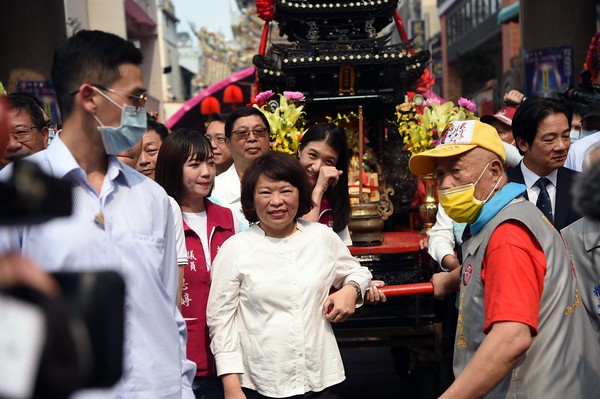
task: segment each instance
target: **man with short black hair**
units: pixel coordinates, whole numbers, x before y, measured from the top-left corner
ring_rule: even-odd
[[[519,152],[523,155],[523,160],[518,166],[507,171],[508,177],[511,181],[527,185],[525,197],[538,206],[558,231],[579,219],[580,215],[574,210],[572,205],[571,186],[577,173],[563,166],[566,159],[570,144],[570,133],[571,111],[563,102],[552,99],[529,99],[518,108],[513,119],[513,132]]]
[[[270,149],[270,126],[267,119],[261,111],[252,107],[241,107],[234,110],[230,115],[225,124],[226,143],[231,152],[233,163],[230,168],[215,178],[214,188],[211,196],[216,199],[220,205],[230,208],[242,227],[247,228],[249,224],[242,211],[241,204],[241,186],[240,182],[245,172],[255,159],[267,153]]]
[[[216,172],[217,176],[229,169],[233,163],[231,152],[227,144],[227,138],[225,135],[225,123],[229,116],[229,114],[212,113],[205,125],[206,129],[204,133],[205,137],[210,141],[213,151],[216,168]]]
[[[49,131],[47,125],[47,118],[42,109],[33,96],[23,93],[12,93],[6,96],[8,104],[11,108],[8,112],[9,132],[9,137],[7,145],[0,160],[0,169],[18,158],[30,155],[46,148],[48,144]]]
[[[173,213],[166,193],[158,184],[120,163],[115,155],[138,144],[146,128],[146,95],[140,67],[142,55],[134,44],[110,33],[82,30],[71,37],[55,53],[52,71],[52,77],[64,123],[60,134],[54,138],[48,148],[26,159],[39,165],[49,175],[69,181],[73,186],[73,213],[71,217],[58,219],[39,225],[14,229],[9,243],[20,243],[20,250],[47,271],[116,270],[124,277],[126,288],[123,375],[121,381],[110,389],[80,392],[79,397],[108,398],[182,398],[182,354],[179,337],[176,302],[178,278]],[[0,178],[6,178],[10,172],[10,166],[1,171]]]

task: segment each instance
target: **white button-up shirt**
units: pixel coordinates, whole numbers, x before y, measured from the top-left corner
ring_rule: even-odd
[[[15,235],[20,235],[22,252],[47,271],[83,271],[115,270],[121,274],[126,284],[124,354],[123,379],[113,389],[81,392],[77,397],[120,398],[182,398],[182,373],[178,327],[176,323],[177,266],[173,213],[168,197],[158,184],[119,162],[114,156],[110,156],[106,175],[99,195],[88,183],[87,177],[58,135],[47,149],[28,157],[28,161],[39,164],[47,174],[73,182],[73,212],[71,216],[52,220],[39,225],[23,227],[19,232],[12,230],[8,242],[0,243],[0,248],[10,248],[10,242],[15,243]],[[0,178],[8,176],[12,168],[7,167],[2,172]]]
[[[248,229],[249,223],[243,214],[241,202],[241,184],[239,176],[235,168],[235,165],[232,164],[229,169],[215,177],[214,187],[211,193],[210,199],[214,202],[230,209],[240,225],[241,230]]]
[[[592,145],[600,141],[600,132],[596,132],[582,138],[571,144],[568,153],[564,166],[567,168],[580,172],[582,171],[583,162],[585,153],[588,148]]]
[[[556,205],[556,194],[557,176],[558,170],[556,169],[546,176],[539,176],[532,171],[522,162],[521,164],[521,168],[524,179],[525,184],[527,187],[527,193],[529,201],[536,205],[540,192],[540,188],[536,184],[537,180],[541,177],[545,177],[549,179],[551,183],[546,186],[547,191],[551,200],[552,210],[553,215],[555,215]]]
[[[253,225],[247,230],[231,237],[223,245],[213,263],[212,283],[208,302],[207,317],[211,339],[211,348],[215,356],[218,374],[239,373],[241,385],[272,397],[284,397],[303,394],[309,391],[319,391],[343,381],[345,377],[341,358],[330,322],[325,318],[322,308],[332,286],[340,287],[349,281],[354,281],[360,285],[363,294],[370,283],[371,273],[356,260],[332,229],[318,223],[298,220],[298,230],[292,235],[282,239],[266,237],[258,225]]]

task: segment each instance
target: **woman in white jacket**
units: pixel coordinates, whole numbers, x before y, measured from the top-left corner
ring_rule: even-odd
[[[311,193],[305,172],[296,158],[286,154],[270,152],[255,161],[243,177],[241,200],[245,216],[252,223],[249,229],[232,237],[223,244],[214,262],[212,283],[208,303],[207,318],[211,339],[211,348],[215,356],[218,375],[222,378],[226,398],[283,398],[288,397],[337,398],[335,386],[345,379],[341,357],[330,323],[344,321],[360,306],[366,289],[370,283],[371,275],[367,268],[361,266],[333,230],[319,223],[300,220],[312,207]],[[340,289],[329,295],[330,286]]]

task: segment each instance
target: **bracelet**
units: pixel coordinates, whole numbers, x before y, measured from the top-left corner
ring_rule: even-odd
[[[354,287],[357,293],[357,302],[359,302],[362,298],[362,292],[360,287],[359,284],[353,281],[350,281],[344,285],[350,285]]]

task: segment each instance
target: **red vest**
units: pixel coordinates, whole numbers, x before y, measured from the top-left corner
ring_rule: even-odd
[[[216,375],[215,362],[209,346],[210,342],[206,318],[206,313],[210,284],[210,274],[207,268],[203,246],[199,237],[185,222],[183,222],[188,258],[188,264],[185,268],[182,296],[181,312],[184,318],[192,318],[196,320],[186,320],[188,332],[187,351],[187,357],[196,363],[197,369],[196,376]],[[229,209],[215,204],[208,200],[204,199],[207,216],[207,233],[210,251],[210,259],[214,261],[221,244],[235,233],[234,221],[232,213]]]

